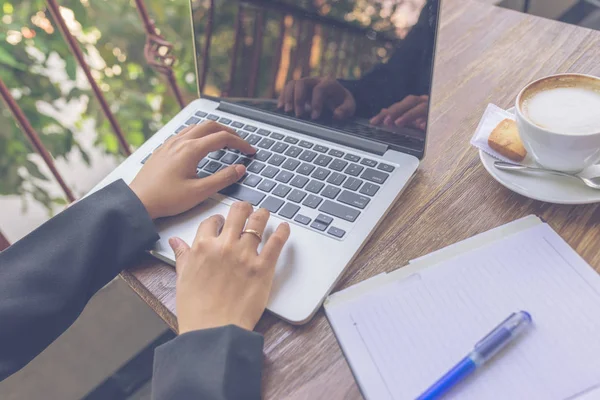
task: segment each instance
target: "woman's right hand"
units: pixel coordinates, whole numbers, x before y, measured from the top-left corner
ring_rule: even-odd
[[[220,215],[214,215],[201,223],[191,247],[179,238],[171,238],[169,242],[176,256],[177,281],[176,290],[176,306],[180,334],[195,330],[217,327],[233,324],[248,330],[253,330],[264,311],[267,304],[278,258],[290,234],[290,229],[287,223],[281,223],[258,254],[259,239],[255,234],[241,232],[245,229],[253,230],[263,234],[269,218],[269,212],[263,208],[255,211],[249,203],[237,202],[231,206],[227,219]]]

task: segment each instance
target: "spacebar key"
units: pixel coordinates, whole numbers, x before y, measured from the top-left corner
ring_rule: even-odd
[[[347,221],[354,222],[359,215],[360,215],[360,211],[357,210],[338,203],[333,202],[327,199],[318,210],[336,217],[341,218]]]
[[[237,184],[233,184],[221,190],[219,193],[236,199],[241,201],[245,201],[255,206],[257,206],[263,199],[266,195],[257,191],[241,185]]]

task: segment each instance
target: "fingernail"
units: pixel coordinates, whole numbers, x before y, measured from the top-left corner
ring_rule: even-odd
[[[168,239],[170,246],[174,249],[178,247],[179,247],[181,240],[180,238],[176,237],[172,237]]]
[[[394,123],[395,123],[396,126],[400,126],[403,125],[403,117],[399,117],[401,118],[396,119]]]
[[[246,170],[245,166],[239,164],[234,166],[236,172],[239,178],[240,177],[246,172]]]
[[[384,124],[389,125],[393,122],[392,121],[390,117],[388,115],[386,118],[385,116],[384,123]]]

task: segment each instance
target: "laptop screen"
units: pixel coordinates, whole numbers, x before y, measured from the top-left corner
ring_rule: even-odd
[[[310,126],[318,126],[387,145],[391,148],[422,158],[425,147],[433,66],[434,47],[437,27],[439,0],[248,0],[238,1],[216,0],[191,0],[198,87],[200,95],[255,110],[262,110],[264,115],[278,116]]]

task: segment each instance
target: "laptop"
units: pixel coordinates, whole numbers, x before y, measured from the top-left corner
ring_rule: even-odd
[[[92,190],[97,190],[118,179],[129,183],[158,146],[187,126],[213,120],[230,127],[259,150],[253,158],[227,149],[211,153],[198,163],[197,174],[200,179],[234,163],[247,165],[247,176],[184,214],[155,221],[160,237],[150,254],[174,266],[174,255],[168,244],[169,237],[178,236],[191,244],[200,222],[214,214],[227,215],[232,202],[240,200],[271,210],[271,217],[264,235],[265,241],[281,221],[290,223],[291,235],[277,264],[268,310],[294,325],[308,322],[408,184],[424,156],[427,133],[428,105],[431,94],[434,52],[438,20],[439,0],[417,0],[395,4],[372,0],[360,2],[324,2],[318,7],[309,2],[246,0],[241,2],[220,0],[213,2],[190,0],[199,98],[189,104]],[[327,99],[322,113],[317,119],[310,118],[311,100],[304,104],[306,113],[300,116],[277,108],[277,98],[288,82],[308,76],[329,76],[350,92],[355,102],[355,111],[342,119],[334,117],[335,99]],[[419,98],[420,114],[401,126],[374,125],[369,122],[381,109]]]

